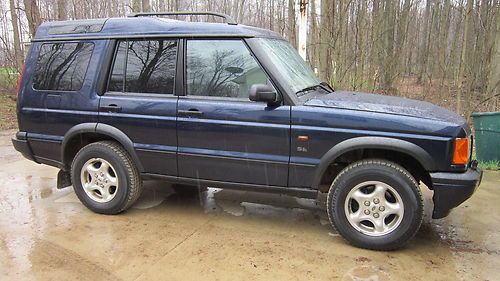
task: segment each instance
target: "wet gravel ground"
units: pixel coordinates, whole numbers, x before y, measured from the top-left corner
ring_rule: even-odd
[[[427,217],[416,237],[402,250],[391,252],[376,252],[355,248],[347,244],[327,223],[325,212],[315,201],[285,196],[223,190],[212,188],[202,192],[195,190],[181,192],[164,183],[151,181],[145,183],[144,193],[132,209],[120,215],[108,216],[94,214],[80,204],[71,188],[60,190],[55,189],[57,169],[27,161],[11,147],[10,138],[15,131],[2,131],[0,135],[0,158],[3,164],[0,171],[0,280],[197,280],[202,278],[206,280],[324,280],[500,280],[500,172],[486,172],[481,187],[473,197],[443,220],[430,220],[429,216],[432,209],[431,192],[425,192]]]

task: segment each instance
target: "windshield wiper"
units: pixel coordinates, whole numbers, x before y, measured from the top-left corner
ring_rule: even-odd
[[[314,90],[318,90],[316,89],[320,88],[328,92],[332,91],[328,88],[329,87],[322,84],[324,83],[320,83],[320,84],[315,85],[304,88],[296,92],[296,95],[299,97],[304,95],[308,92]]]
[[[335,91],[331,85],[329,83],[325,82],[322,82],[319,84],[327,88],[328,88],[329,92],[333,92]]]

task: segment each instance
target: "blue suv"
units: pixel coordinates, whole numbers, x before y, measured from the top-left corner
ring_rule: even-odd
[[[330,222],[347,241],[359,247],[380,250],[396,249],[412,238],[422,224],[423,206],[420,184],[434,191],[433,218],[441,218],[472,195],[481,180],[482,173],[471,159],[472,136],[466,121],[455,113],[425,102],[358,92],[335,91],[326,83],[320,81],[288,42],[274,32],[237,24],[228,16],[216,13],[177,12],[173,13],[143,13],[121,18],[51,22],[42,24],[33,39],[19,83],[17,106],[19,131],[13,139],[14,147],[30,160],[59,168],[58,188],[72,185],[80,201],[95,213],[117,214],[129,208],[140,195],[144,179],[159,179],[176,184],[217,187],[277,193],[306,198],[327,197],[326,206]],[[164,18],[189,14],[222,17],[223,23],[189,22]]]

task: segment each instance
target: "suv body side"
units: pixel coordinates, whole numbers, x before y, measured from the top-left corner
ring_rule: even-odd
[[[395,160],[406,160],[417,181],[422,181],[429,187],[449,186],[447,179],[458,174],[458,185],[467,187],[466,193],[479,182],[476,175],[467,174],[472,164],[450,165],[455,137],[466,137],[470,132],[463,120],[459,125],[450,121],[360,110],[315,106],[299,99],[284,84],[283,74],[271,63],[260,48],[256,38],[277,36],[268,33],[243,35],[231,28],[231,33],[221,36],[216,33],[209,36],[186,34],[163,34],[159,31],[152,35],[125,35],[95,39],[75,36],[67,40],[63,37],[45,41],[42,37],[35,40],[29,52],[18,98],[18,109],[19,132],[14,140],[15,148],[34,161],[55,166],[67,171],[76,152],[86,144],[100,140],[116,140],[127,150],[144,178],[158,178],[173,182],[269,191],[314,198],[319,191],[324,192],[338,171],[348,163],[366,156],[385,157]],[[244,43],[279,95],[282,103],[276,105],[231,99],[190,96],[186,88],[186,44],[195,39],[239,40]],[[165,95],[137,92],[107,91],[119,43],[128,40],[146,40],[162,38],[177,41],[173,92]],[[93,51],[80,89],[73,91],[35,90],[32,85],[41,46],[55,42],[70,43],[80,42],[93,43]],[[446,215],[448,211],[470,196],[462,193],[433,216],[438,218]],[[110,23],[110,31],[127,21],[121,19]],[[435,203],[438,198],[441,191],[436,190]],[[153,31],[157,22],[150,21]],[[173,27],[169,32],[178,32]]]

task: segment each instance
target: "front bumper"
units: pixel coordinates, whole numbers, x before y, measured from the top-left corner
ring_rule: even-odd
[[[472,196],[481,182],[483,173],[481,169],[477,167],[477,162],[473,160],[465,173],[453,173],[439,172],[430,174],[434,192],[433,198],[434,204],[434,208],[432,216],[433,219],[437,219],[446,217],[452,209],[456,207]]]
[[[21,153],[24,157],[28,159],[36,162],[36,160],[34,159],[32,151],[30,146],[27,140],[26,133],[27,132],[18,132],[15,137],[11,139],[14,147],[17,151]]]

